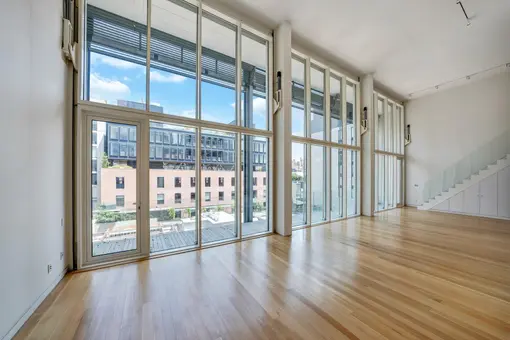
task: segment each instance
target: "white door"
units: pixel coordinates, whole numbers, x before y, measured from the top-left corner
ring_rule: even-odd
[[[81,245],[80,264],[81,268],[102,263],[147,255],[146,239],[148,227],[142,212],[142,192],[140,188],[144,188],[142,176],[144,164],[141,160],[145,155],[144,149],[141,145],[143,122],[137,119],[130,119],[122,115],[105,112],[82,110],[80,114],[82,125],[82,133],[81,137],[84,147],[80,148],[82,193],[81,200]]]
[[[476,215],[480,214],[480,206],[479,187],[479,183],[476,184],[468,188],[464,191],[464,207],[463,212],[467,214]]]
[[[505,169],[501,170],[498,174],[498,217],[510,218],[510,167],[506,167]]]
[[[497,173],[480,182],[480,214],[486,216],[498,216],[498,182]]]

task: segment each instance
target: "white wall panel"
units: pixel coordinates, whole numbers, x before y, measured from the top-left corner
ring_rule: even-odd
[[[450,212],[461,213],[463,212],[464,194],[464,192],[461,192],[450,199]]]
[[[510,218],[510,167],[507,167],[498,173],[498,216],[505,218]]]
[[[468,188],[464,191],[464,206],[463,213],[470,214],[478,215],[480,211],[480,206],[479,187],[479,183],[476,184]]]
[[[497,174],[495,174],[481,181],[480,182],[480,214],[484,216],[498,216],[498,201],[497,203],[498,195],[497,178]]]

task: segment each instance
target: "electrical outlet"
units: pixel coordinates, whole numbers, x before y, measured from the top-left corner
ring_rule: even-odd
[[[60,252],[60,260],[63,260],[64,256],[64,252]]]
[[[52,265],[50,264],[48,264],[47,268],[48,274],[51,273],[52,269]]]

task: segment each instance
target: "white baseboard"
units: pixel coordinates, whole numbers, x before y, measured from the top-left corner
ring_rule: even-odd
[[[510,220],[510,218],[497,216],[493,216],[477,214],[471,214],[460,212],[456,212],[446,211],[430,209],[425,211],[437,212],[441,213],[457,215],[473,217],[484,218],[499,220]]]
[[[30,317],[41,304],[48,295],[49,295],[62,279],[68,271],[67,266],[57,277],[50,285],[38,298],[29,308],[13,327],[9,331],[7,334],[0,339],[4,340],[8,340],[12,339]]]

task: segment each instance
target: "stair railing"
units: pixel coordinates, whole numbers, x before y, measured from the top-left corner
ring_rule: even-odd
[[[455,185],[460,184],[465,180],[478,173],[492,164],[503,158],[510,153],[510,129],[472,152],[454,164],[450,166],[440,173],[437,174],[425,183],[422,193],[423,203],[427,202],[431,199],[455,186]]]

